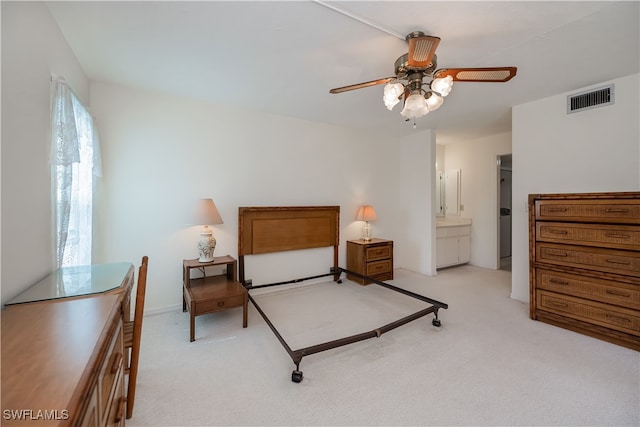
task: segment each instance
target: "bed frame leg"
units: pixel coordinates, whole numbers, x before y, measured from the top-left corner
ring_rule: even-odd
[[[299,363],[301,362],[296,362],[296,369],[292,371],[292,374],[291,379],[293,382],[300,383],[303,379],[303,372],[299,370]]]
[[[342,279],[340,278],[342,273],[342,269],[333,267],[330,268],[330,273],[333,273],[334,277],[334,282],[340,284],[342,283]]]
[[[437,308],[434,312],[435,317],[432,321],[433,326],[439,327],[441,326],[441,322],[438,318],[438,312]]]

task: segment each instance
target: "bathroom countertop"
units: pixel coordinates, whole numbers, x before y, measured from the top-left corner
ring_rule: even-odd
[[[471,218],[455,217],[436,217],[436,227],[445,227],[460,226],[471,225]]]

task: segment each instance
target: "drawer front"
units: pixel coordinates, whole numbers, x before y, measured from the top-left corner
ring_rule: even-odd
[[[471,227],[467,225],[462,226],[452,226],[436,227],[436,237],[446,237],[463,236],[470,235],[471,231],[470,232]]]
[[[385,260],[367,263],[366,268],[366,276],[372,277],[392,272],[392,261],[389,259]]]
[[[580,268],[640,277],[640,253],[627,252],[608,249],[603,249],[548,243],[536,243],[536,261],[540,262]]]
[[[555,272],[543,269],[536,269],[536,285],[538,289],[543,289],[559,293],[566,294],[613,304],[633,309],[640,309],[640,285],[624,284],[606,280],[587,277],[566,273]]]
[[[380,260],[382,259],[391,258],[392,250],[391,245],[386,244],[384,245],[367,247],[365,253],[365,259],[367,262],[372,261]]]
[[[98,383],[98,400],[100,416],[103,420],[106,415],[109,407],[109,403],[112,398],[114,390],[117,384],[117,379],[123,374],[124,364],[124,350],[122,324],[121,321],[115,335],[112,340],[106,357],[100,372]]]
[[[640,227],[617,225],[580,224],[572,223],[542,222],[536,222],[536,239],[542,241],[615,248],[630,250],[640,250]]]
[[[583,200],[579,201],[563,200],[535,200],[535,212],[537,220],[563,220],[579,222],[600,222],[617,223],[640,224],[640,200],[624,200],[603,199],[599,200]]]
[[[540,291],[537,295],[537,308],[546,311],[613,329],[623,332],[640,335],[640,317],[629,310],[620,309],[618,310],[614,307],[587,300]]]
[[[126,399],[124,393],[124,380],[123,375],[120,375],[117,382],[116,392],[109,408],[105,426],[114,427],[124,426],[126,413]]]
[[[235,296],[226,298],[216,299],[201,301],[196,302],[196,313],[200,314],[218,311],[223,310],[234,307],[242,306],[244,302],[244,296],[238,295],[240,296]]]

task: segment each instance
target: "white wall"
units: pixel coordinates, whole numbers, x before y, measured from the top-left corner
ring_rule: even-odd
[[[35,2],[1,2],[2,106],[2,128],[1,132],[2,148],[2,186],[1,301],[6,302],[23,290],[52,271],[55,264],[53,248],[53,233],[51,211],[51,175],[49,161],[50,139],[50,75],[64,76],[79,98],[88,106],[90,84],[45,5]]]
[[[512,297],[524,301],[529,301],[529,275],[528,219],[527,206],[528,194],[539,193],[638,191],[640,187],[640,132],[639,127],[640,75],[636,74],[615,80],[615,104],[566,115],[566,96],[610,84],[607,82],[513,107],[513,208]]]
[[[400,182],[396,190],[399,196],[398,205],[398,214],[394,221],[397,236],[402,236],[395,245],[394,250],[395,267],[402,267],[428,275],[435,275],[435,202],[435,167],[436,151],[435,136],[433,130],[427,130],[403,138],[398,148],[400,152],[400,166],[397,171]]]
[[[495,269],[499,268],[498,244],[498,223],[499,219],[498,202],[498,167],[496,163],[497,156],[511,153],[511,133],[503,133],[480,139],[458,142],[452,142],[445,145],[445,170],[456,169],[461,170],[460,185],[460,204],[465,207],[460,213],[461,217],[472,218],[471,235],[471,264],[487,268]]]
[[[150,257],[147,307],[150,311],[179,306],[181,299],[181,259],[195,257],[195,244],[199,228],[188,225],[192,206],[198,197],[213,197],[225,224],[213,227],[218,243],[215,253],[237,255],[237,210],[239,206],[282,205],[341,205],[340,266],[345,266],[346,239],[360,238],[361,224],[354,221],[357,206],[367,202],[376,208],[379,220],[374,223],[374,235],[395,240],[397,253],[407,253],[406,245],[413,245],[397,234],[398,215],[405,215],[408,210],[420,216],[420,225],[430,224],[422,219],[430,209],[428,167],[432,163],[429,136],[413,141],[390,141],[379,136],[300,120],[245,111],[102,83],[91,85],[93,110],[101,131],[104,169],[102,207],[99,223],[102,247],[97,260],[104,262],[124,260],[138,262],[142,254]],[[313,262],[265,256],[247,258],[248,277],[259,283],[296,278],[328,271],[333,257],[313,254]],[[421,206],[417,211],[398,204],[398,187],[408,184],[419,196],[413,201]],[[396,257],[399,264],[418,270],[425,270],[423,259],[404,261],[404,257]],[[399,161],[412,158],[411,172]],[[415,251],[425,257],[427,243]],[[259,277],[250,276],[249,265],[262,265],[251,273]]]

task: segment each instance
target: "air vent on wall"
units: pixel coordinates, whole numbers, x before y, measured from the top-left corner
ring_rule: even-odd
[[[615,97],[614,96],[615,90],[614,92],[615,85],[613,84],[600,88],[577,94],[567,96],[567,114],[604,106],[614,104]]]

